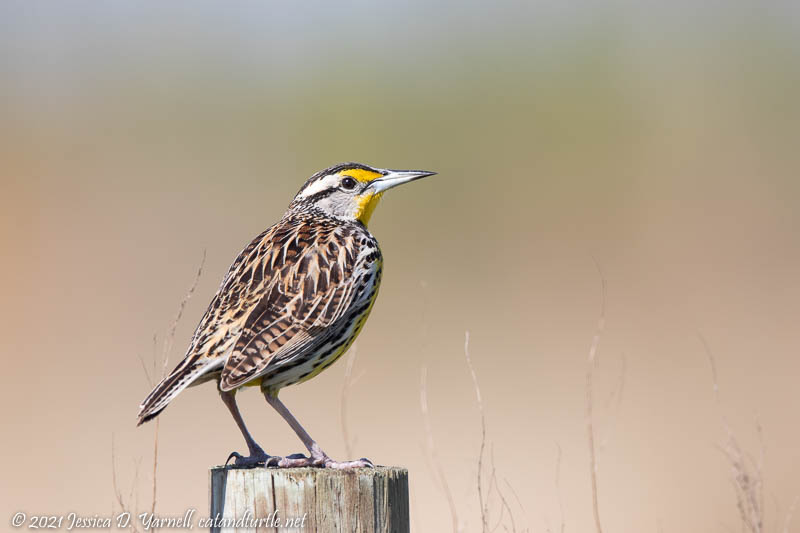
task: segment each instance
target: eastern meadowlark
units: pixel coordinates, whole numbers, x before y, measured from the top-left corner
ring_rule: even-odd
[[[142,402],[138,416],[139,425],[154,418],[186,387],[213,380],[247,443],[249,456],[231,453],[237,466],[267,465],[280,467],[313,466],[344,468],[372,465],[368,459],[338,462],[328,457],[277,397],[281,388],[310,379],[328,367],[346,351],[361,330],[375,302],[382,274],[382,255],[377,241],[367,229],[368,222],[383,193],[390,188],[434,174],[434,172],[386,170],[355,163],[343,163],[316,173],[306,181],[279,222],[256,237],[235,259],[196,329],[185,357],[167,377],[162,380]],[[259,386],[269,404],[284,418],[307,448],[310,455],[294,454],[286,457],[270,456],[257,444],[247,429],[236,404],[235,393],[242,386]]]

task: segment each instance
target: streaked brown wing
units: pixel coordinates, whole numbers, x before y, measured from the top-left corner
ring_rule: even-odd
[[[253,260],[258,264],[253,269],[261,274],[260,298],[249,311],[240,335],[222,371],[220,386],[221,390],[231,390],[257,377],[275,365],[283,365],[314,347],[328,326],[340,318],[349,307],[354,295],[353,271],[355,266],[357,241],[349,229],[334,225],[328,227],[308,223],[305,219],[289,220],[274,231],[259,257]],[[243,271],[251,270],[246,264]],[[243,301],[253,300],[245,297]]]

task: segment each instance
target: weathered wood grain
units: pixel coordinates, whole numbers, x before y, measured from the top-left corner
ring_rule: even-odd
[[[210,491],[209,498],[211,518],[218,517],[218,526],[211,531],[232,532],[282,532],[286,531],[353,532],[366,533],[389,532],[407,533],[409,529],[408,473],[406,469],[394,467],[363,468],[347,470],[308,468],[277,469],[273,468],[238,469],[230,467],[215,467],[210,470]]]

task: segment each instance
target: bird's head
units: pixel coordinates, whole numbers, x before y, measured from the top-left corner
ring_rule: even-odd
[[[343,163],[318,172],[308,179],[293,200],[290,209],[298,209],[314,207],[333,217],[360,222],[366,226],[383,193],[389,189],[402,184],[435,174],[435,172],[416,170],[391,170],[372,167],[357,163]]]

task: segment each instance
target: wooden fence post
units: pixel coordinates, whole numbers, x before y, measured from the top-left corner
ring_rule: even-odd
[[[217,521],[211,528],[211,532],[271,532],[282,531],[337,532],[341,531],[370,533],[385,532],[409,533],[409,519],[408,473],[406,469],[394,467],[361,468],[346,470],[311,468],[292,468],[288,469],[266,468],[239,469],[230,467],[215,467],[210,470],[210,519]]]

